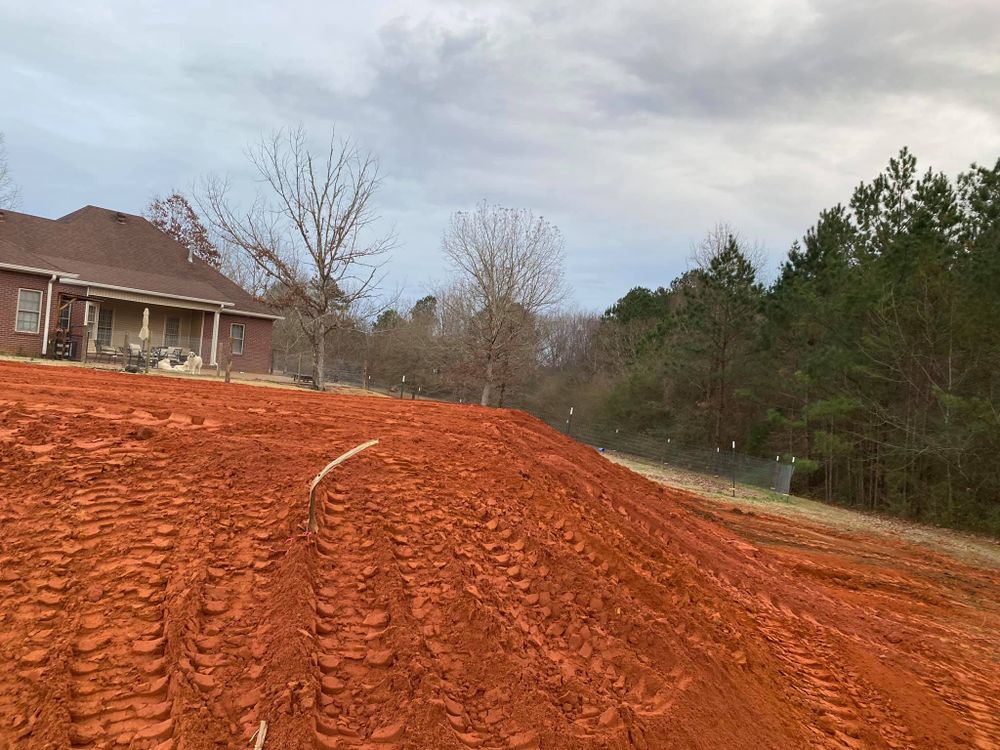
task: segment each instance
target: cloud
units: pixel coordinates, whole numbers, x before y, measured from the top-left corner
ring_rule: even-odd
[[[6,131],[12,167],[23,189],[25,209],[58,215],[90,201],[138,211],[151,193],[185,185],[208,171],[230,172],[252,189],[242,147],[269,128],[302,122],[320,139],[331,123],[380,157],[386,177],[381,212],[401,235],[392,277],[415,295],[444,272],[438,242],[448,215],[482,199],[531,208],[559,224],[567,238],[569,274],[581,303],[602,309],[633,284],[664,284],[684,269],[691,245],[717,220],[726,219],[766,245],[773,265],[822,208],[847,199],[854,184],[873,175],[905,143],[928,165],[951,172],[1000,156],[1000,53],[992,34],[1000,23],[1000,6],[988,2],[763,0],[755,3],[607,2],[381,2],[351,7],[300,0],[279,7],[269,3],[108,3],[98,12],[69,3],[19,4],[0,10],[3,29],[0,131]]]

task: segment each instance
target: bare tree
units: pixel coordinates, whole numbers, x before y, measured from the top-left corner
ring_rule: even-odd
[[[228,278],[257,299],[267,302],[268,292],[273,282],[270,276],[244,252],[239,248],[218,238],[216,242],[221,258],[219,271]]]
[[[763,268],[766,256],[765,249],[758,241],[748,242],[740,231],[727,221],[718,221],[697,244],[692,244],[689,266],[704,272],[710,267],[714,259],[724,252],[729,243],[733,241],[737,244],[741,252],[749,261],[759,274]]]
[[[504,208],[482,202],[471,212],[458,212],[454,214],[443,238],[443,249],[456,274],[453,293],[444,299],[455,318],[463,322],[464,334],[483,383],[481,403],[488,406],[495,385],[509,377],[510,373],[501,373],[508,363],[515,361],[514,350],[526,341],[528,328],[533,325],[534,317],[555,305],[565,296],[563,240],[558,228],[527,210]]]
[[[20,202],[20,192],[10,175],[6,154],[6,149],[4,141],[4,135],[0,132],[0,208],[15,208],[19,206]]]
[[[248,149],[248,156],[266,188],[245,211],[236,210],[228,198],[229,181],[210,178],[206,180],[200,204],[223,241],[238,249],[273,282],[270,292],[275,302],[295,310],[314,353],[314,388],[323,389],[325,382],[325,344],[328,333],[340,326],[351,325],[351,311],[372,299],[383,276],[382,270],[394,236],[372,234],[377,218],[373,200],[380,183],[377,160],[331,131],[328,146],[318,153],[311,152],[305,130],[301,127],[290,131],[280,130]]]
[[[296,373],[300,371],[299,364],[304,353],[306,357],[306,362],[311,364],[312,351],[309,343],[305,336],[298,314],[295,310],[287,310],[281,320],[275,321],[272,332],[272,349],[276,354],[275,361],[276,367],[280,367],[283,372],[290,372],[293,366]],[[280,365],[276,360],[280,356]]]
[[[594,358],[595,342],[600,324],[600,318],[592,313],[576,310],[559,310],[541,318],[539,322],[540,342],[539,361],[541,366],[549,370],[592,373],[594,369]]]

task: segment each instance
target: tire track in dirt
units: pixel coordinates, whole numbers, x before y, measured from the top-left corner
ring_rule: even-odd
[[[54,626],[40,631],[50,648],[33,651],[29,658],[40,666],[38,677],[48,682],[52,672],[63,672],[64,679],[50,681],[59,687],[40,698],[44,709],[61,705],[68,722],[58,740],[66,746],[87,746],[110,734],[120,744],[150,742],[166,748],[173,733],[164,676],[161,604],[165,579],[158,568],[167,554],[151,558],[142,544],[121,548],[116,546],[119,537],[141,539],[144,525],[140,509],[147,512],[143,499],[123,486],[120,473],[145,451],[116,439],[89,441],[78,436],[94,429],[94,421],[77,414],[49,421],[55,428],[46,437],[50,443],[31,446],[25,434],[20,444],[43,451],[52,464],[49,471],[66,474],[73,491],[42,500],[56,508],[57,519],[45,549],[25,550],[25,561],[46,566],[53,575],[35,599],[50,610],[39,617]],[[148,549],[169,550],[175,528],[162,522]],[[133,601],[130,607],[108,607],[121,599]],[[148,686],[136,684],[137,675],[151,676]],[[145,481],[156,482],[157,476],[142,471]],[[152,514],[166,516],[162,507],[156,506]],[[125,415],[109,415],[113,419],[123,419]]]
[[[929,669],[919,670],[920,681],[956,713],[960,722],[967,728],[973,738],[973,746],[981,750],[1000,750],[1000,713],[1000,705],[987,697],[996,690],[996,684],[991,684],[988,669],[978,667],[970,669],[964,666],[962,657],[967,659],[972,655],[971,664],[988,665],[991,658],[997,659],[984,649],[970,643],[965,654],[954,654],[948,660],[942,656],[925,654]]]
[[[74,575],[78,545],[70,539],[73,527],[62,506],[66,497],[59,477],[51,471],[52,455],[66,434],[63,417],[42,423],[31,408],[18,401],[0,404],[0,466],[17,465],[21,470],[13,474],[3,472],[4,497],[0,501],[0,530],[4,535],[0,558],[0,653],[16,668],[0,670],[0,715],[8,718],[10,733],[15,739],[30,743],[32,734],[61,712],[53,703],[61,696],[63,685],[50,685],[45,676],[67,658],[57,643],[67,627],[67,613],[75,596],[76,582]],[[50,726],[46,734],[65,743],[67,735]],[[41,495],[35,503],[17,502],[22,496],[37,492]],[[34,516],[27,530],[23,526]]]
[[[813,597],[809,606],[800,603],[802,589],[773,566],[769,566],[770,586],[757,588],[758,574],[737,584],[722,571],[733,552],[716,548],[712,553],[702,548],[689,559],[712,559],[715,565],[707,570],[712,581],[756,620],[758,629],[768,643],[769,653],[782,663],[789,701],[799,704],[809,718],[807,724],[818,747],[841,749],[879,747],[906,748],[923,746],[907,725],[915,716],[904,717],[896,707],[883,682],[866,676],[848,660],[885,651],[886,642],[872,636],[881,632],[899,633],[878,610],[827,596]],[[973,698],[968,706],[962,700],[967,688],[955,684],[947,669],[941,669],[937,679],[952,683],[951,689],[934,691],[948,696],[946,702],[974,715],[974,722],[965,722],[977,746],[990,747],[992,734],[982,734],[983,725],[991,727],[983,709],[987,705]],[[634,509],[656,536],[667,541],[670,537],[655,513]],[[926,669],[933,663],[924,652],[921,664],[910,663],[913,678],[926,683]],[[847,612],[866,623],[865,631],[842,625],[852,619],[845,616]],[[737,542],[735,552],[758,554],[755,548]],[[713,547],[711,537],[701,538],[698,547]],[[940,626],[928,622],[926,636],[930,636]],[[758,567],[743,565],[744,573]],[[919,722],[926,728],[935,720]],[[913,631],[913,622],[901,627]],[[967,684],[976,685],[974,676]]]
[[[218,634],[228,626],[231,605],[253,599],[245,581],[269,566],[267,546],[248,542],[257,558],[250,566],[229,537],[211,532],[219,526],[231,528],[233,538],[267,537],[257,510],[248,503],[235,518],[200,526],[204,513],[191,514],[189,484],[182,465],[143,443],[162,428],[172,436],[202,420],[167,411],[119,413],[97,410],[83,418],[78,415],[51,435],[44,449],[70,432],[76,437],[50,451],[66,485],[78,488],[57,501],[60,524],[41,550],[25,550],[22,559],[41,560],[63,575],[48,579],[48,587],[59,590],[69,580],[76,595],[69,599],[44,591],[38,600],[58,616],[59,628],[40,631],[57,645],[50,652],[30,651],[29,661],[62,671],[61,690],[38,699],[39,704],[64,706],[66,725],[60,743],[67,747],[89,747],[110,736],[120,746],[168,748],[173,746],[177,718],[194,704],[229,729],[238,718],[244,693],[215,685],[230,660],[223,647],[242,652],[246,628],[230,628],[225,639]],[[80,436],[110,428],[114,435],[92,441]],[[204,734],[205,721],[195,719],[193,735]],[[186,576],[193,567],[199,571],[192,579]],[[65,567],[75,557],[80,564]]]
[[[157,750],[172,748],[173,725],[168,672],[165,664],[164,601],[167,579],[163,568],[175,544],[177,526],[169,522],[173,514],[167,502],[150,500],[151,490],[159,494],[158,482],[171,481],[159,472],[146,470],[142,475],[145,483],[126,490],[116,478],[97,478],[72,495],[75,536],[83,556],[101,560],[78,575],[83,595],[75,612],[68,703],[70,721],[69,738],[72,747],[88,747],[105,737],[126,748],[135,741],[154,741]],[[147,536],[149,518],[158,518],[152,537]]]
[[[468,608],[479,593],[475,587],[462,585],[452,572],[463,552],[453,548],[457,526],[442,506],[422,497],[409,460],[383,455],[380,462],[384,473],[381,508],[389,524],[393,547],[392,562],[405,594],[410,616],[419,629],[421,650],[429,658],[430,682],[436,692],[436,700],[444,710],[444,716],[459,746],[496,748],[508,746],[508,739],[517,732],[504,733],[497,725],[506,718],[501,707],[503,696],[495,689],[484,690],[472,687],[467,665],[472,656],[468,648],[468,634],[455,629],[454,614]],[[519,747],[531,747],[530,738],[522,735]]]
[[[766,591],[754,593],[751,580],[741,580],[738,586],[723,570],[727,558],[754,550],[750,547],[736,545],[734,549],[717,549],[706,558],[715,563],[698,571],[704,580],[698,587],[703,590],[708,586],[716,587],[754,619],[756,629],[763,638],[768,657],[779,662],[783,680],[780,688],[787,697],[788,704],[809,719],[806,723],[815,747],[843,750],[871,747],[905,748],[913,746],[913,740],[895,713],[878,693],[840,659],[838,650],[832,647],[819,622],[811,615],[799,615],[787,604]],[[620,511],[637,522],[646,532],[668,544],[675,539],[656,514],[631,506]],[[737,664],[745,664],[748,656],[741,648],[730,655]],[[706,557],[689,552],[682,555],[692,567]],[[868,737],[864,729],[874,723],[880,727],[879,738]],[[688,634],[696,647],[704,642],[701,637]],[[709,536],[699,540],[702,546],[710,546],[714,543]]]
[[[180,731],[188,740],[188,748],[216,747],[219,732],[234,738],[248,738],[257,728],[264,691],[263,678],[267,617],[265,603],[274,597],[274,575],[287,551],[288,508],[270,492],[247,492],[241,485],[240,474],[250,457],[243,453],[233,464],[212,459],[210,452],[202,463],[191,468],[192,484],[196,478],[200,493],[228,498],[228,503],[201,507],[187,520],[191,531],[182,571],[175,578],[169,616],[169,628],[177,672]],[[197,439],[191,449],[198,452],[202,441]]]
[[[585,631],[592,630],[584,625],[582,644],[579,632],[571,627],[558,642],[564,650],[583,658],[580,666],[599,673],[604,664],[604,680],[593,687],[608,705],[620,705],[624,714],[635,716],[658,717],[667,714],[673,704],[695,679],[682,665],[657,664],[655,660],[641,657],[636,646],[646,640],[658,638],[653,629],[637,627],[628,619],[619,624],[604,615],[611,607],[617,613],[633,607],[617,598],[612,589],[595,586],[572,597],[565,594],[559,599],[567,606],[575,608],[574,620],[589,619],[596,634],[595,640]],[[612,552],[581,514],[571,521],[574,514],[563,512],[551,525],[567,555],[573,555],[591,565],[610,580],[619,579],[627,563]],[[592,715],[597,726],[620,723],[620,718],[608,708],[600,716]],[[571,590],[577,587],[575,581],[565,581],[564,588]],[[566,567],[557,559],[552,562],[557,569]],[[599,657],[587,665],[595,649]],[[547,616],[551,604],[542,612]],[[551,624],[545,634],[554,630]]]
[[[337,485],[327,482],[318,492],[320,532],[317,543],[316,610],[317,663],[320,673],[316,728],[317,747],[324,748],[362,746],[395,742],[403,735],[404,723],[398,719],[405,714],[409,695],[408,679],[395,664],[396,651],[386,641],[393,624],[394,606],[382,592],[388,556],[376,541],[381,516],[377,507],[357,496],[352,497],[339,491]]]
[[[191,537],[183,531],[186,524],[186,495],[183,478],[168,455],[144,443],[169,420],[169,413],[155,415],[142,412],[122,414],[100,411],[97,418],[134,426],[120,445],[76,444],[89,450],[84,461],[69,459],[67,464],[81,467],[73,479],[81,487],[71,496],[77,540],[83,556],[99,561],[79,575],[84,595],[76,615],[71,654],[68,704],[71,746],[88,747],[110,736],[117,745],[163,749],[175,747],[176,662],[168,651],[170,639],[167,603],[175,570],[187,560],[177,558],[178,545]]]
[[[886,702],[885,698],[839,657],[839,649],[834,648],[818,623],[799,617],[786,605],[778,603],[765,595],[759,599],[755,611],[759,619],[761,631],[771,646],[772,652],[786,664],[789,691],[804,699],[815,712],[811,727],[820,746],[838,750],[853,750],[873,746],[873,741],[893,749],[914,747],[914,739],[901,722],[901,718]],[[879,738],[867,737],[865,727],[874,725],[880,728]]]
[[[399,531],[394,536],[396,562],[427,649],[433,654],[448,719],[460,742],[469,747],[533,747],[539,742],[536,716],[511,721],[508,696],[500,690],[467,690],[467,664],[471,661],[466,634],[457,631],[448,614],[456,612],[488,632],[516,625],[517,635],[497,644],[489,651],[516,653],[517,663],[490,664],[500,684],[505,673],[525,672],[540,675],[534,688],[548,703],[547,713],[560,721],[577,741],[626,734],[623,717],[637,730],[644,717],[665,716],[676,694],[685,690],[692,680],[675,664],[663,672],[636,659],[624,636],[606,630],[606,611],[613,598],[597,580],[591,589],[577,594],[578,580],[557,574],[577,556],[593,566],[599,554],[561,521],[541,537],[525,523],[521,508],[472,493],[457,497],[433,493],[434,480],[412,460],[382,456],[385,493],[400,499],[385,513]],[[604,561],[598,565],[606,573],[609,567]]]
[[[991,692],[981,669],[962,669],[960,656],[947,645],[964,639],[963,649],[966,655],[976,654],[972,661],[984,664],[991,660],[989,635],[976,628],[960,631],[942,624],[939,615],[946,597],[958,606],[967,606],[967,594],[958,590],[938,592],[923,579],[929,560],[921,559],[906,565],[906,573],[871,573],[830,566],[824,557],[843,553],[829,538],[848,546],[852,543],[848,535],[821,529],[803,531],[805,542],[795,536],[779,518],[762,522],[779,530],[774,536],[783,545],[791,544],[816,556],[816,562],[803,563],[801,553],[794,564],[795,570],[806,574],[829,590],[828,602],[838,599],[836,606],[875,623],[874,632],[908,653],[905,663],[916,679],[954,710],[959,723],[968,730],[975,747],[993,747],[992,737],[1000,736],[1000,712],[992,711],[984,697]],[[814,616],[803,617],[803,624],[812,626],[821,636],[824,630],[847,646],[853,642],[856,651],[868,654],[884,653],[886,641],[869,633],[833,628],[820,628]],[[912,605],[922,603],[923,610],[916,609],[906,618],[873,608],[870,603],[874,594],[888,602],[903,601]],[[824,659],[836,663],[837,657],[821,644],[819,648],[795,656],[813,666]],[[878,560],[883,565],[899,564],[898,549],[865,551],[864,561]],[[893,711],[897,744],[915,744],[913,737],[902,728],[903,718]],[[845,600],[837,585],[865,593],[865,606]],[[779,622],[771,631],[778,638],[787,628]],[[764,598],[768,611],[775,611],[774,602]],[[978,571],[970,571],[973,582],[983,575]]]

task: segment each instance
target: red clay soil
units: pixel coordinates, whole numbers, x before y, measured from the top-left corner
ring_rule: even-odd
[[[905,748],[1000,748],[1000,575],[914,548],[831,533],[793,521],[740,514],[647,481],[519,412],[311,393],[0,362],[0,748],[249,748],[260,720],[269,722],[265,750],[309,748]],[[307,483],[334,456],[372,437],[382,442],[334,470],[321,487],[318,535],[305,535]]]

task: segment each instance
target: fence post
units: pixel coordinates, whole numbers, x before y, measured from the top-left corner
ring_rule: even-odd
[[[736,442],[734,439],[732,442],[732,494],[735,499],[736,479],[736,475],[737,471],[736,464],[737,457],[736,456]]]
[[[567,425],[566,432],[567,435],[571,435],[571,429],[572,419],[574,411],[574,407],[572,405],[569,410],[569,414],[568,418],[566,422]]]
[[[402,378],[399,398],[402,400],[405,389],[406,376],[404,375],[403,374]]]
[[[229,337],[226,355],[225,374],[225,383],[229,383],[231,379],[231,370],[233,358],[233,342],[232,337]]]

